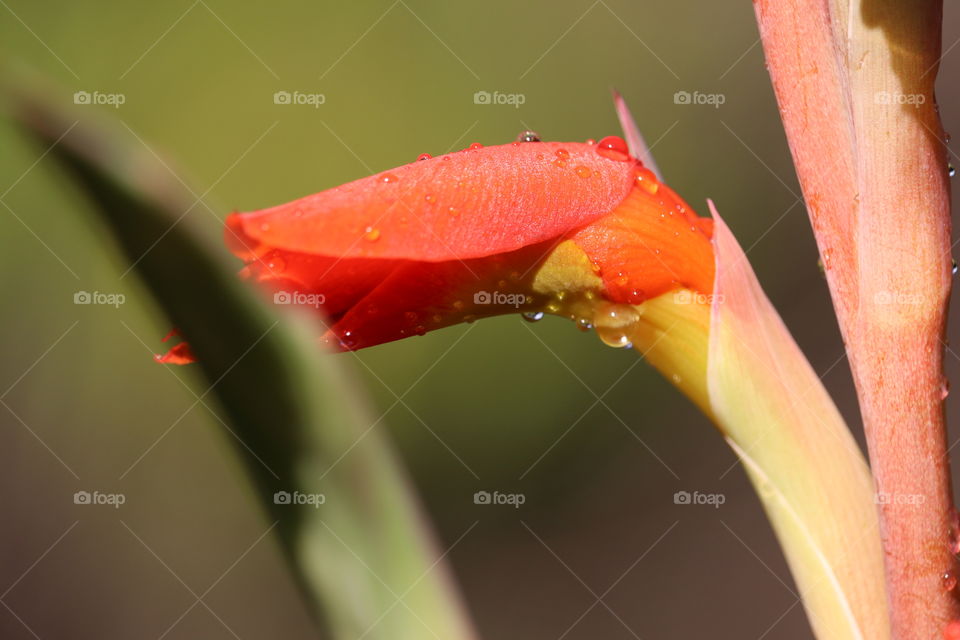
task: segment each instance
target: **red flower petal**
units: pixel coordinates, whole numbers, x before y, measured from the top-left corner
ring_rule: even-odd
[[[484,316],[549,308],[547,295],[534,293],[534,279],[557,245],[569,239],[585,253],[603,279],[602,295],[616,302],[637,303],[681,286],[709,293],[714,273],[709,221],[698,218],[682,200],[628,154],[625,142],[612,136],[595,145],[574,143],[520,143],[466,151],[421,161],[263,211],[230,215],[225,236],[232,251],[249,263],[241,273],[273,293],[275,303],[315,306],[330,325],[324,339],[338,348],[358,349]],[[180,362],[191,357],[187,347],[177,346],[163,361]],[[584,271],[601,286],[584,259],[560,280]]]
[[[279,206],[228,218],[227,241],[235,252],[247,258],[265,247],[340,258],[373,257],[436,261],[474,258],[510,251],[555,237],[609,212],[627,196],[633,182],[632,162],[614,160],[599,154],[596,146],[580,143],[515,143],[507,145],[467,150],[405,165]]]

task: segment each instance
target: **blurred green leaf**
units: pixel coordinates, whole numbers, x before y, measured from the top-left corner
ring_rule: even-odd
[[[278,313],[236,277],[234,265],[221,244],[220,231],[184,186],[176,182],[161,160],[125,143],[107,127],[74,126],[74,120],[37,94],[11,92],[15,120],[58,159],[94,202],[101,219],[163,309],[194,350],[207,385],[203,395],[213,394],[219,401],[233,431],[263,507],[273,519],[284,550],[326,636],[333,638],[424,638],[465,639],[475,637],[401,468],[356,391],[351,374],[336,357],[324,357],[314,337],[319,333],[307,318]],[[323,504],[285,504],[284,496],[323,496]]]

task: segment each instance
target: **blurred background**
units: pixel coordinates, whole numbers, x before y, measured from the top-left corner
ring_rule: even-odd
[[[9,71],[39,72],[57,86],[90,119],[119,118],[132,143],[148,147],[218,213],[196,206],[189,214],[216,226],[228,212],[277,204],[431,154],[512,140],[523,129],[535,129],[544,139],[580,141],[619,132],[609,88],[623,91],[670,185],[704,214],[706,197],[713,198],[747,252],[765,288],[860,438],[852,384],[764,64],[751,4],[699,0],[677,3],[620,0],[445,2],[399,1],[232,3],[221,0],[149,2],[0,0],[0,55]],[[632,352],[609,349],[565,320],[550,318],[532,326],[511,315],[339,357],[364,379],[369,401],[409,469],[483,638],[647,638],[809,638],[810,632],[782,555],[741,468],[708,421]],[[0,343],[0,550],[0,638],[312,638],[315,632],[235,453],[235,444],[197,395],[206,389],[196,372],[153,363],[169,325],[79,195],[49,158],[0,119],[0,295],[5,313]],[[960,9],[948,2],[939,98],[947,130],[960,130],[960,87],[948,84],[960,67]],[[73,504],[75,491],[123,493],[120,508]],[[473,504],[480,490],[524,494],[521,508]],[[73,304],[78,291],[123,294],[122,306]],[[678,490],[723,495],[722,506],[674,504]],[[477,92],[512,96],[505,105],[474,98]],[[949,371],[956,378],[958,358],[950,356]]]

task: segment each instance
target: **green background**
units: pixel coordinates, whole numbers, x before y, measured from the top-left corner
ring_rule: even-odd
[[[474,143],[503,144],[528,127],[550,140],[583,140],[619,132],[609,88],[623,91],[671,186],[702,212],[712,197],[749,255],[763,284],[850,421],[859,430],[852,386],[762,57],[750,2],[551,2],[282,2],[243,5],[216,0],[146,3],[1,0],[0,50],[8,75],[41,74],[67,106],[76,91],[124,94],[124,105],[77,107],[80,119],[120,119],[132,143],[146,145],[214,209],[197,206],[186,214],[218,225],[227,212],[267,207],[410,161],[421,153],[439,154]],[[810,632],[779,549],[741,470],[708,421],[632,353],[612,350],[554,317],[534,325],[505,316],[338,358],[364,378],[371,404],[409,468],[484,638],[806,638]],[[83,199],[46,156],[0,119],[0,297],[5,319],[0,337],[0,536],[0,637],[310,638],[314,631],[234,454],[234,444],[213,415],[217,409],[192,369],[159,367],[151,360],[169,326],[115,250]],[[945,56],[938,94],[947,128],[960,119],[959,48]],[[122,492],[128,501],[119,509],[73,505],[74,491]],[[522,508],[474,505],[477,490],[524,493]],[[72,304],[76,291],[123,293],[127,302],[118,308]],[[674,505],[679,490],[725,494],[722,508]],[[323,106],[276,105],[276,91],[323,93]],[[474,104],[476,91],[523,94],[521,107]],[[677,91],[723,95],[722,106],[675,104]],[[945,49],[960,39],[960,11],[947,7]]]

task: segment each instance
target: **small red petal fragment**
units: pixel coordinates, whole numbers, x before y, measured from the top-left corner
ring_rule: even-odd
[[[182,342],[173,347],[165,354],[158,354],[153,357],[158,363],[182,365],[195,362],[196,358],[188,343]]]

